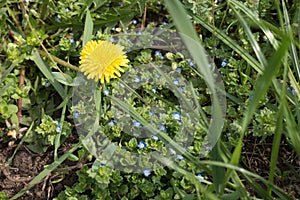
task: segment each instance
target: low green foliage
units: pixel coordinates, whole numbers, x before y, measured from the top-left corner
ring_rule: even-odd
[[[79,162],[86,160],[90,162],[76,172],[78,179],[72,186],[67,186],[54,200],[111,199],[254,199],[258,196],[265,199],[289,199],[296,198],[274,184],[274,179],[285,182],[288,177],[298,173],[296,168],[281,172],[276,166],[282,137],[300,155],[299,99],[300,95],[299,42],[300,5],[297,1],[261,0],[196,1],[192,0],[141,1],[135,0],[118,1],[100,0],[25,1],[21,2],[7,0],[0,3],[0,127],[0,142],[5,143],[21,139],[32,152],[43,153],[54,148],[54,162],[46,167],[34,180],[12,199],[18,198],[55,169],[66,159]],[[124,31],[128,35],[118,41],[126,50],[130,65],[121,81],[113,80],[110,84],[100,85],[93,82],[86,82],[78,72],[80,51],[88,40],[114,40],[113,36],[120,36]],[[255,137],[262,141],[268,138],[273,139],[269,175],[264,177],[250,172],[243,162],[242,147],[246,136]],[[170,35],[166,35],[163,42],[152,35],[160,35],[152,30],[157,27],[177,30],[194,40],[182,39],[187,45],[179,51],[170,51],[163,48],[147,48],[173,39]],[[80,141],[69,151],[59,157],[57,152],[63,142],[74,132],[80,133]],[[156,82],[129,89],[122,81],[143,83],[149,80]],[[214,88],[222,90],[227,98],[226,114],[222,112],[222,99]],[[209,130],[220,139],[213,147],[206,140]],[[224,84],[224,90],[211,78],[217,75],[212,70],[218,71]],[[32,124],[33,128],[24,136],[21,129]],[[186,141],[186,135],[176,134],[183,129],[194,141]],[[206,56],[198,46],[202,45],[211,59],[206,61]],[[18,120],[17,111],[22,110],[22,121]],[[0,191],[0,199],[8,199],[4,193]],[[10,137],[11,130],[16,131],[17,137]],[[133,173],[135,168],[142,169],[142,173]],[[212,127],[208,127],[211,119],[215,119]],[[141,69],[148,69],[148,73],[140,73]],[[121,169],[113,168],[116,162]],[[142,37],[140,31],[135,28],[143,28]],[[135,40],[135,49],[130,49]],[[225,115],[225,125],[221,118]],[[152,156],[150,152],[160,152]],[[25,76],[20,73],[25,69]],[[91,156],[97,157],[92,162]]]

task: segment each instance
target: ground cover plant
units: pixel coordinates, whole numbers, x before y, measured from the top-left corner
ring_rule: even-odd
[[[299,99],[300,95],[299,39],[300,31],[300,3],[296,1],[245,0],[209,1],[186,0],[144,1],[133,0],[115,1],[108,0],[16,1],[6,0],[0,2],[1,43],[0,72],[0,199],[211,199],[298,199],[300,195],[299,159],[300,155]]]

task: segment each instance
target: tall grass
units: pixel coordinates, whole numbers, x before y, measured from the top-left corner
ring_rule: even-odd
[[[285,5],[285,1],[280,2],[276,1],[279,20],[281,23],[281,27],[275,27],[266,21],[262,20],[248,9],[245,5],[238,1],[230,0],[228,3],[229,8],[233,10],[236,16],[243,28],[255,53],[255,57],[246,51],[228,36],[206,21],[199,15],[189,13],[193,19],[214,34],[216,38],[222,41],[236,52],[255,70],[260,74],[254,87],[254,93],[253,98],[244,112],[242,127],[238,144],[229,158],[229,164],[224,160],[220,162],[208,161],[212,166],[220,166],[227,168],[225,177],[220,177],[219,171],[212,173],[213,177],[216,191],[220,197],[224,197],[224,190],[229,187],[230,180],[232,180],[239,194],[239,198],[247,198],[247,190],[240,180],[245,179],[261,197],[265,199],[273,199],[272,191],[281,199],[289,199],[293,198],[287,195],[273,184],[275,169],[279,151],[282,133],[286,136],[300,157],[299,153],[300,149],[299,142],[300,132],[298,123],[299,113],[298,108],[294,114],[291,110],[290,103],[297,105],[299,98],[289,98],[286,92],[288,83],[294,86],[299,96],[299,63],[297,52],[299,53],[299,44],[296,38],[292,37],[300,32],[294,33],[291,27],[288,13]],[[272,88],[276,89],[278,105],[277,112],[277,123],[273,141],[269,179],[268,181],[260,178],[269,189],[262,189],[261,185],[253,179],[257,174],[251,176],[242,169],[237,170],[234,166],[239,166],[244,135],[254,114],[257,110],[260,99]],[[187,19],[185,11],[179,1],[175,0],[166,0],[167,7],[171,15],[178,30],[197,40],[195,32]],[[251,32],[250,23],[257,28],[260,28],[269,40],[273,48],[272,56],[268,57],[262,53],[259,43],[255,39],[254,34]],[[284,72],[280,77],[283,81],[281,84],[276,78],[281,67]],[[294,23],[300,23],[299,17],[296,17]],[[292,61],[293,65],[289,66],[288,61]],[[212,168],[215,170],[220,170],[220,168]],[[232,191],[232,197],[236,194]],[[221,186],[222,190],[217,189]]]

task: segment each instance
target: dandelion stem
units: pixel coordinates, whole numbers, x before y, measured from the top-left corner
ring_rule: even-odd
[[[39,52],[41,55],[50,57],[50,59],[58,63],[63,66],[71,69],[76,71],[80,71],[79,68],[59,58],[50,54],[51,53],[48,53],[42,50],[39,50]]]

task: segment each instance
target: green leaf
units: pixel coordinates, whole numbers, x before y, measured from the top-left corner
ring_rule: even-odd
[[[85,22],[83,37],[83,46],[90,40],[91,40],[93,32],[93,23],[90,12],[87,8],[87,10]]]
[[[61,84],[57,81],[55,79],[51,72],[50,68],[48,67],[42,59],[37,50],[33,51],[31,58],[33,60],[40,70],[49,81],[51,83],[62,98],[63,99],[65,99],[66,95],[67,95],[64,90],[64,89]]]
[[[61,83],[65,85],[72,86],[72,77],[70,75],[61,73],[59,72],[52,72],[52,74],[55,80],[56,80]]]

